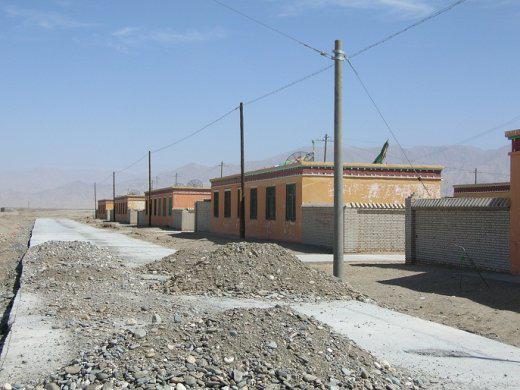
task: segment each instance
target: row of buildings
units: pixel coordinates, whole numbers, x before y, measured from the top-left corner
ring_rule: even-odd
[[[457,257],[454,247],[471,248],[472,244],[465,241],[478,224],[477,243],[486,243],[486,230],[494,230],[494,225],[484,226],[463,218],[478,209],[475,219],[491,215],[482,212],[507,208],[507,212],[496,216],[499,226],[505,228],[507,237],[503,256],[509,259],[492,269],[520,273],[520,130],[506,132],[506,136],[512,141],[511,162],[511,182],[454,186],[454,197],[441,199],[442,167],[433,165],[415,166],[391,164],[344,164],[345,238],[345,250],[352,252],[375,251],[388,252],[409,250],[408,257],[429,259],[433,258],[425,248],[430,245],[441,263],[443,257]],[[272,240],[328,246],[332,244],[333,164],[300,161],[294,163],[246,172],[244,189],[246,237],[250,239]],[[241,193],[240,174],[211,179],[211,188],[168,187],[153,190],[141,196],[128,195],[98,201],[97,217],[128,223],[150,226],[183,228],[185,215],[179,210],[191,210],[194,221],[186,226],[217,235],[239,236],[240,228]],[[459,224],[460,238],[452,239],[453,226]],[[478,202],[482,199],[506,199],[501,202]],[[436,218],[438,225],[428,222]],[[412,198],[422,200],[413,203]],[[410,207],[406,210],[407,199]]]

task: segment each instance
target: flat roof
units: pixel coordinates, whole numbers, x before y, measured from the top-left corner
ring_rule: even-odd
[[[105,203],[109,202],[113,202],[113,200],[111,199],[102,199],[98,200],[98,204],[99,203],[105,202]]]
[[[351,174],[355,177],[356,173],[366,172],[378,173],[382,175],[404,173],[408,174],[427,173],[433,174],[440,177],[443,167],[439,165],[415,165],[413,166],[401,164],[383,164],[361,163],[344,163],[343,168],[347,175]],[[245,176],[251,180],[257,177],[267,178],[270,176],[284,176],[296,174],[296,175],[333,173],[334,163],[330,162],[299,162],[291,164],[274,166],[245,172]],[[209,181],[212,183],[223,182],[227,182],[234,179],[240,178],[240,173],[219,178],[214,178]]]
[[[211,189],[207,187],[196,187],[176,186],[171,186],[167,187],[160,188],[154,189],[153,188],[151,192],[152,194],[156,193],[171,192],[175,191],[182,192],[206,192],[210,193]],[[145,191],[145,195],[149,193],[149,191]]]
[[[122,196],[118,196],[114,199],[117,201],[117,200],[132,199],[144,200],[145,198],[145,196],[143,195],[120,195]]]
[[[509,186],[511,182],[499,182],[495,183],[487,183],[467,184],[457,184],[452,186],[455,188],[462,188],[460,189],[468,188],[472,188],[491,187],[498,187]]]

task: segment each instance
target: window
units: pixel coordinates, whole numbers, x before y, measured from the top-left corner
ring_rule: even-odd
[[[171,216],[172,214],[172,197],[169,197],[168,200],[168,215]]]
[[[156,216],[157,214],[157,199],[154,199],[153,201],[154,205],[153,210],[153,215]]]
[[[296,185],[294,184],[290,184],[286,185],[286,220],[289,221],[295,221],[296,219]]]
[[[276,218],[276,187],[272,186],[274,187],[267,187],[266,190],[266,219],[269,220],[275,220]]]
[[[240,218],[241,212],[241,189],[239,188],[237,192],[237,218]]]
[[[213,195],[213,214],[215,218],[218,218],[219,216],[219,192],[214,192]]]
[[[230,218],[231,216],[231,192],[230,190],[226,190],[224,193],[224,217],[226,218]]]
[[[163,208],[162,212],[163,211],[162,215],[165,216],[166,216],[166,198],[163,198]]]
[[[252,220],[256,220],[257,218],[257,190],[258,189],[254,188],[250,190],[250,219]]]

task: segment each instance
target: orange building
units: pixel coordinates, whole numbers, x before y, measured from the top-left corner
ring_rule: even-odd
[[[333,163],[301,162],[293,164],[278,166],[245,173],[245,211],[246,237],[297,242],[301,241],[302,205],[329,205],[333,203]],[[407,197],[414,193],[419,196],[436,198],[441,196],[441,178],[442,166],[417,166],[413,168],[403,165],[377,164],[357,164],[344,164],[344,202],[368,203],[404,204]],[[239,236],[239,228],[240,174],[212,179],[211,214],[211,231],[216,234]]]
[[[145,217],[147,222],[151,213],[151,222],[152,226],[173,227],[173,209],[194,209],[196,202],[210,199],[212,191],[208,188],[192,187],[169,187],[152,190],[150,200],[147,204],[145,210]],[[146,199],[148,199],[149,192],[145,192]]]
[[[509,242],[510,257],[511,273],[516,274],[520,274],[520,129],[516,130],[508,131],[505,134],[507,138],[512,141],[512,148],[509,154],[510,158],[510,226],[509,233],[510,237]]]
[[[96,212],[96,218],[101,219],[107,219],[107,211],[109,211],[113,210],[113,200],[103,199],[98,201],[98,206]]]
[[[135,224],[137,223],[137,212],[144,210],[145,206],[145,197],[141,195],[123,195],[115,198],[115,222]]]
[[[510,198],[510,182],[502,182],[500,183],[491,183],[473,184],[455,185],[453,186],[454,192],[454,197],[469,197],[473,198],[475,197],[480,198],[484,197],[497,198]]]

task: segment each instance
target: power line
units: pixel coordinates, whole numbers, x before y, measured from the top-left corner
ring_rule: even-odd
[[[402,29],[387,36],[371,44],[349,56],[350,60],[351,59],[369,50],[387,42],[388,41],[410,30],[447,12],[451,10],[457,6],[467,1],[468,0],[458,0],[445,7],[436,11],[429,15]]]
[[[361,78],[358,72],[351,62],[349,58],[346,58],[346,60],[361,85],[367,96],[370,100],[393,138],[399,147],[403,155],[412,169],[413,169],[416,174],[418,174],[417,170],[415,168],[405,152],[396,135],[390,126],[389,123],[384,116],[381,110],[373,98],[365,84]],[[422,185],[430,198],[431,194],[419,175],[419,180]]]
[[[253,104],[259,101],[276,94],[282,91],[300,83],[318,75],[332,68],[334,64],[328,66],[320,69],[299,79],[284,85],[271,91],[251,100],[244,102],[244,105],[248,105]]]
[[[171,143],[157,149],[153,150],[152,149],[152,153],[157,153],[178,144],[200,133],[206,129],[220,121],[230,115],[239,108],[238,107],[238,106],[228,111],[216,119],[212,121],[200,128],[177,140]]]
[[[143,160],[148,156],[148,152],[141,157],[126,167],[120,170],[117,170],[116,173],[120,173],[125,171],[129,169],[137,164]]]
[[[422,159],[438,154],[442,153],[446,151],[451,147],[455,145],[462,145],[468,143],[468,142],[486,135],[493,132],[501,129],[510,124],[515,122],[520,119],[520,114],[510,119],[505,122],[476,134],[472,136],[462,140],[454,144],[439,150],[434,151],[420,157],[414,158],[414,161],[417,161],[418,159]]]
[[[230,6],[227,4],[219,0],[211,0],[215,3],[243,17],[263,27],[272,31],[309,49],[327,58],[332,59],[332,55],[327,52],[316,48],[304,42],[293,36],[282,31],[246,14],[243,12]]]

